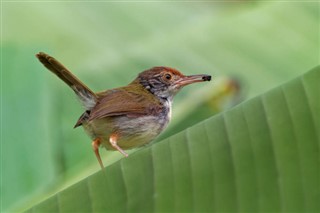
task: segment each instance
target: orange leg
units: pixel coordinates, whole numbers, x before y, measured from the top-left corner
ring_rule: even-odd
[[[100,138],[96,138],[92,143],[92,147],[98,161],[101,167],[101,169],[104,169],[104,166],[101,159],[99,152],[99,147],[101,143]]]
[[[128,154],[122,149],[117,145],[117,136],[116,134],[112,134],[109,139],[109,141],[112,146],[113,147],[126,157],[128,157]]]

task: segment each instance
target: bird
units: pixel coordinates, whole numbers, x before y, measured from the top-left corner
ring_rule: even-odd
[[[107,150],[118,151],[127,158],[128,156],[125,150],[136,148],[148,144],[156,138],[168,125],[171,118],[173,97],[185,86],[197,82],[211,81],[211,76],[204,74],[186,76],[176,69],[164,66],[156,66],[141,72],[132,82],[125,86],[106,90],[99,92],[94,92],[81,81],[61,63],[53,57],[43,52],[39,52],[36,56],[41,63],[49,70],[57,76],[72,89],[84,107],[84,112],[77,121],[74,128],[82,126],[91,139],[93,150],[102,170],[104,167],[99,151],[100,146],[106,148]]]

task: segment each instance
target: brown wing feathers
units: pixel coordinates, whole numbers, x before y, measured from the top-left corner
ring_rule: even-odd
[[[151,106],[157,105],[154,100],[147,99],[145,95],[136,93],[132,91],[127,91],[125,86],[121,88],[114,89],[108,91],[99,97],[99,102],[91,111],[89,120],[97,119],[109,116],[123,115],[130,116],[134,117],[140,115],[149,114],[150,112],[149,108],[155,108]],[[141,91],[142,93],[145,91]]]

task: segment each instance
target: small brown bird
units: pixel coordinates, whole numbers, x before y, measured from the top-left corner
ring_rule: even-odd
[[[85,108],[85,112],[79,118],[74,127],[82,126],[93,141],[92,146],[101,168],[104,168],[99,152],[99,146],[105,147],[108,150],[116,150],[127,157],[128,155],[124,150],[135,148],[146,144],[150,142],[155,138],[165,129],[169,122],[171,117],[171,108],[174,95],[184,86],[196,82],[211,81],[211,75],[196,75],[186,76],[175,69],[168,67],[154,67],[148,70],[141,72],[136,79],[126,86],[95,93],[84,84],[66,68],[54,58],[44,53],[40,52],[36,56],[43,65],[57,76],[73,89]]]

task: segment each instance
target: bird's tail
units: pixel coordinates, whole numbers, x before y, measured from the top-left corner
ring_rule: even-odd
[[[91,109],[97,102],[97,97],[93,91],[91,90],[74,75],[65,67],[58,61],[54,58],[45,53],[41,52],[37,54],[36,55],[36,56],[39,60],[45,67],[56,75],[63,81],[71,88],[72,88],[86,109]]]

